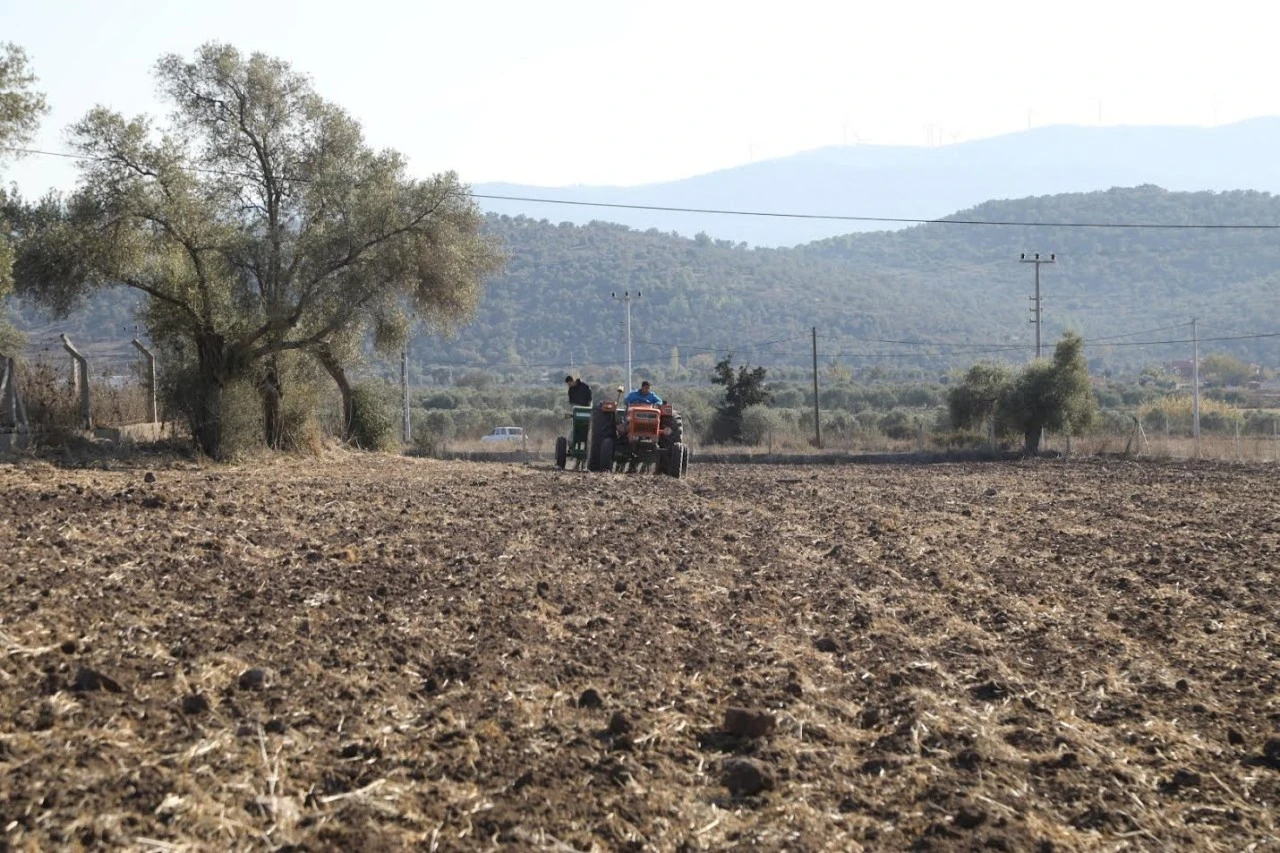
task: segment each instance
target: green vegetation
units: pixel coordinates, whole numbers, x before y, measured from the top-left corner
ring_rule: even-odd
[[[452,173],[414,180],[399,153],[370,149],[356,120],[315,93],[309,79],[281,61],[258,54],[245,57],[228,45],[208,44],[190,62],[170,54],[155,68],[161,91],[174,108],[173,124],[158,133],[147,118],[129,119],[99,106],[72,128],[72,144],[87,159],[78,191],[68,199],[49,198],[24,212],[16,271],[20,289],[57,311],[69,309],[85,292],[118,284],[145,295],[141,318],[183,393],[177,400],[202,451],[223,456],[223,393],[233,385],[251,386],[261,399],[263,436],[271,448],[286,444],[290,372],[306,368],[288,363],[295,354],[314,359],[328,372],[343,396],[343,430],[356,427],[352,386],[344,372],[361,357],[366,339],[385,352],[399,348],[416,317],[446,328],[472,314],[483,278],[497,268],[500,256],[480,232],[479,212]]]
[[[751,426],[752,438],[758,439],[761,433],[767,431],[772,425],[760,411],[772,401],[772,396],[766,386],[767,369],[760,367],[750,370],[746,364],[740,365],[735,373],[732,363],[732,353],[716,364],[711,382],[724,387],[724,398],[716,406],[716,414],[711,424],[710,435],[712,441],[718,443],[744,441],[744,414],[750,410],[756,410]]]
[[[1257,372],[1254,367],[1232,356],[1222,353],[1210,353],[1203,358],[1200,371],[1202,380],[1207,384],[1227,387],[1243,385],[1255,378]]]
[[[415,342],[415,355],[423,364],[457,362],[456,366],[516,373],[525,365],[612,365],[621,360],[620,311],[607,294],[618,287],[641,289],[645,296],[633,306],[636,363],[647,370],[670,367],[673,352],[684,367],[699,354],[733,350],[770,369],[804,365],[809,360],[804,332],[818,325],[821,361],[853,370],[873,365],[943,371],[987,357],[1025,364],[1034,339],[1026,312],[1033,276],[1016,258],[1024,251],[1056,252],[1058,262],[1042,270],[1046,340],[1075,329],[1086,339],[1085,353],[1093,370],[1133,368],[1190,357],[1190,343],[1134,346],[1144,341],[1190,339],[1188,326],[1104,341],[1098,339],[1199,320],[1202,338],[1271,331],[1280,325],[1280,246],[1271,232],[925,225],[900,231],[854,234],[792,249],[755,249],[707,238],[687,240],[654,231],[640,232],[604,223],[579,226],[491,215],[487,228],[507,246],[511,259],[506,275],[496,278],[472,325],[449,341],[424,339]],[[1280,198],[1263,192],[1177,193],[1146,187],[991,202],[954,215],[969,220],[1044,222],[1280,223]],[[1274,338],[1209,342],[1209,346],[1247,362],[1280,363]],[[749,345],[780,339],[795,339],[750,350]]]
[[[36,78],[29,66],[29,60],[23,49],[11,43],[2,43],[0,47],[0,162],[13,154],[7,148],[27,143],[37,127],[39,118],[48,110],[43,95],[33,90]],[[16,201],[10,200],[4,189],[0,186],[0,299],[4,299],[13,289],[12,271],[13,251],[9,240]],[[0,314],[0,353],[11,354],[21,341],[14,328],[4,316]]]
[[[1058,343],[1051,360],[1037,359],[1015,375],[995,365],[975,365],[966,376],[964,382],[949,392],[948,405],[954,427],[969,430],[993,419],[996,431],[1002,434],[1016,433],[1023,436],[1027,453],[1034,454],[1038,451],[1042,431],[1046,429],[1078,436],[1097,418],[1097,407],[1083,353],[1083,340],[1075,333],[1066,333]]]
[[[449,337],[419,333],[411,348],[411,375],[416,382],[449,382],[473,370],[526,382],[572,368],[613,383],[622,377],[605,371],[623,362],[622,311],[607,295],[618,288],[640,289],[644,296],[632,306],[636,368],[665,381],[697,381],[731,348],[776,376],[808,366],[808,327],[818,325],[822,369],[859,376],[878,366],[892,375],[912,370],[929,379],[985,358],[1023,365],[1033,349],[1027,310],[1032,271],[1016,259],[1024,251],[1057,252],[1057,263],[1043,269],[1045,339],[1073,330],[1085,337],[1085,354],[1093,372],[1130,370],[1190,357],[1188,319],[1197,316],[1203,338],[1223,338],[1280,327],[1280,245],[1271,232],[925,225],[900,231],[856,234],[791,249],[754,249],[704,236],[692,240],[600,222],[582,226],[490,215],[484,231],[503,245],[510,260],[504,272],[492,278],[471,322]],[[955,215],[966,220],[1280,224],[1280,198],[1262,192],[1176,193],[1145,187],[991,202]],[[1271,366],[1280,362],[1275,339],[1207,340],[1204,349]],[[27,324],[48,322],[24,311]],[[1136,346],[1163,339],[1181,343]]]

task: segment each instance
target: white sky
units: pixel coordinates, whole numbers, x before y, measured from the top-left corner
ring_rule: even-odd
[[[420,174],[452,168],[467,182],[502,180],[540,184],[634,184],[676,178],[842,142],[921,145],[997,135],[1045,123],[1099,124],[1132,124],[1219,124],[1280,112],[1275,55],[1280,11],[1263,0],[1202,3],[1003,0],[850,0],[773,2],[556,0],[347,0],[208,0],[199,4],[180,0],[0,0],[0,38],[26,47],[52,107],[34,147],[65,151],[64,128],[97,102],[131,114],[164,111],[155,98],[151,68],[163,52],[189,55],[204,41],[217,40],[284,58],[314,77],[318,91],[359,117],[372,144],[400,149]],[[29,195],[74,184],[74,168],[54,158],[32,157],[4,164],[4,175]]]

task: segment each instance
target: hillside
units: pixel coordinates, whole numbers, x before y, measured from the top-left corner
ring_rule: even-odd
[[[1149,183],[1180,191],[1255,189],[1280,193],[1280,163],[1273,155],[1280,146],[1280,118],[1261,118],[1219,127],[1100,127],[1054,126],[938,147],[859,145],[829,147],[668,182],[629,187],[543,187],[497,183],[475,185],[476,193],[639,205],[915,218],[937,218],[991,199],[1014,199],[1036,194],[1084,192]],[[874,223],[748,217],[523,203],[485,199],[483,205],[492,212],[584,224],[599,218],[641,229],[653,227],[691,237],[702,230],[713,237],[766,246],[789,246],[855,231],[877,230],[888,226]]]
[[[617,366],[624,361],[623,308],[610,291],[642,291],[633,308],[634,359],[638,370],[655,370],[700,354],[719,356],[728,351],[773,368],[809,364],[809,329],[818,326],[824,365],[942,370],[989,356],[1021,362],[1032,352],[1034,333],[1028,315],[1033,269],[1017,261],[1020,252],[1057,253],[1057,263],[1043,268],[1044,339],[1048,345],[1068,326],[1091,340],[1184,323],[1196,315],[1204,338],[1280,330],[1280,233],[1262,230],[1182,230],[1058,227],[992,227],[934,224],[887,232],[847,235],[792,249],[750,249],[725,241],[683,238],[603,223],[580,226],[493,215],[487,225],[506,245],[512,259],[505,274],[490,284],[475,321],[450,340],[421,336],[412,349],[418,372],[433,364],[454,372],[478,368],[545,377],[577,365]],[[1180,193],[1147,187],[989,202],[956,214],[953,218],[1026,222],[1280,223],[1280,197],[1258,192]],[[1095,370],[1190,357],[1190,344],[1132,347],[1141,340],[1185,340],[1190,330],[1176,328],[1089,346]],[[28,308],[19,319],[47,342],[61,328],[73,329],[88,342],[108,331],[118,347],[132,336],[118,301],[103,297],[94,313],[53,325]],[[1280,337],[1206,342],[1206,350],[1224,351],[1271,365],[1280,364]]]

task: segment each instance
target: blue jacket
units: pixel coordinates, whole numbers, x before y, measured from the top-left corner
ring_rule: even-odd
[[[645,404],[659,406],[663,403],[662,399],[651,391],[647,392],[643,392],[637,389],[632,391],[625,397],[623,402],[627,405],[638,404]]]

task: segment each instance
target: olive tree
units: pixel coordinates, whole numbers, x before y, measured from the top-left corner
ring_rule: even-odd
[[[1042,430],[1047,429],[1077,434],[1092,424],[1098,412],[1083,352],[1083,340],[1075,332],[1067,332],[1057,343],[1052,359],[1037,359],[1015,376],[999,365],[981,364],[972,367],[961,384],[948,393],[948,403],[953,425],[967,429],[994,417],[997,432],[1004,435],[1021,434],[1027,454],[1037,454]]]
[[[0,164],[19,153],[16,148],[29,141],[36,129],[40,118],[48,109],[43,95],[33,89],[37,79],[31,69],[29,59],[23,48],[11,43],[2,43],[0,47]],[[17,219],[12,208],[17,204],[0,187],[0,301],[9,294],[13,286],[12,275],[13,252],[8,237],[16,224],[10,220]],[[19,337],[4,317],[0,316],[0,352],[7,352],[19,341]]]
[[[948,390],[947,401],[952,425],[958,429],[975,429],[997,417],[1000,402],[1007,393],[1013,378],[1011,371],[1002,365],[986,363],[972,365],[960,383]],[[997,421],[997,432],[1006,432],[1004,425]]]
[[[260,54],[243,55],[230,45],[209,43],[188,60],[174,54],[161,58],[155,70],[160,92],[174,107],[166,124],[147,117],[127,118],[100,105],[71,128],[71,143],[84,158],[77,190],[67,199],[47,199],[18,261],[18,273],[26,288],[58,307],[87,288],[123,284],[148,295],[144,318],[152,339],[188,363],[191,375],[186,409],[198,447],[212,456],[221,455],[220,410],[222,393],[233,380],[252,379],[261,393],[268,443],[276,444],[282,386],[281,357],[293,351],[317,357],[344,390],[348,425],[352,396],[343,370],[369,334],[385,347],[404,340],[415,318],[446,325],[473,312],[484,278],[500,267],[501,254],[481,233],[482,215],[453,172],[415,180],[398,152],[370,148],[356,119],[315,93],[310,79],[283,61]]]

